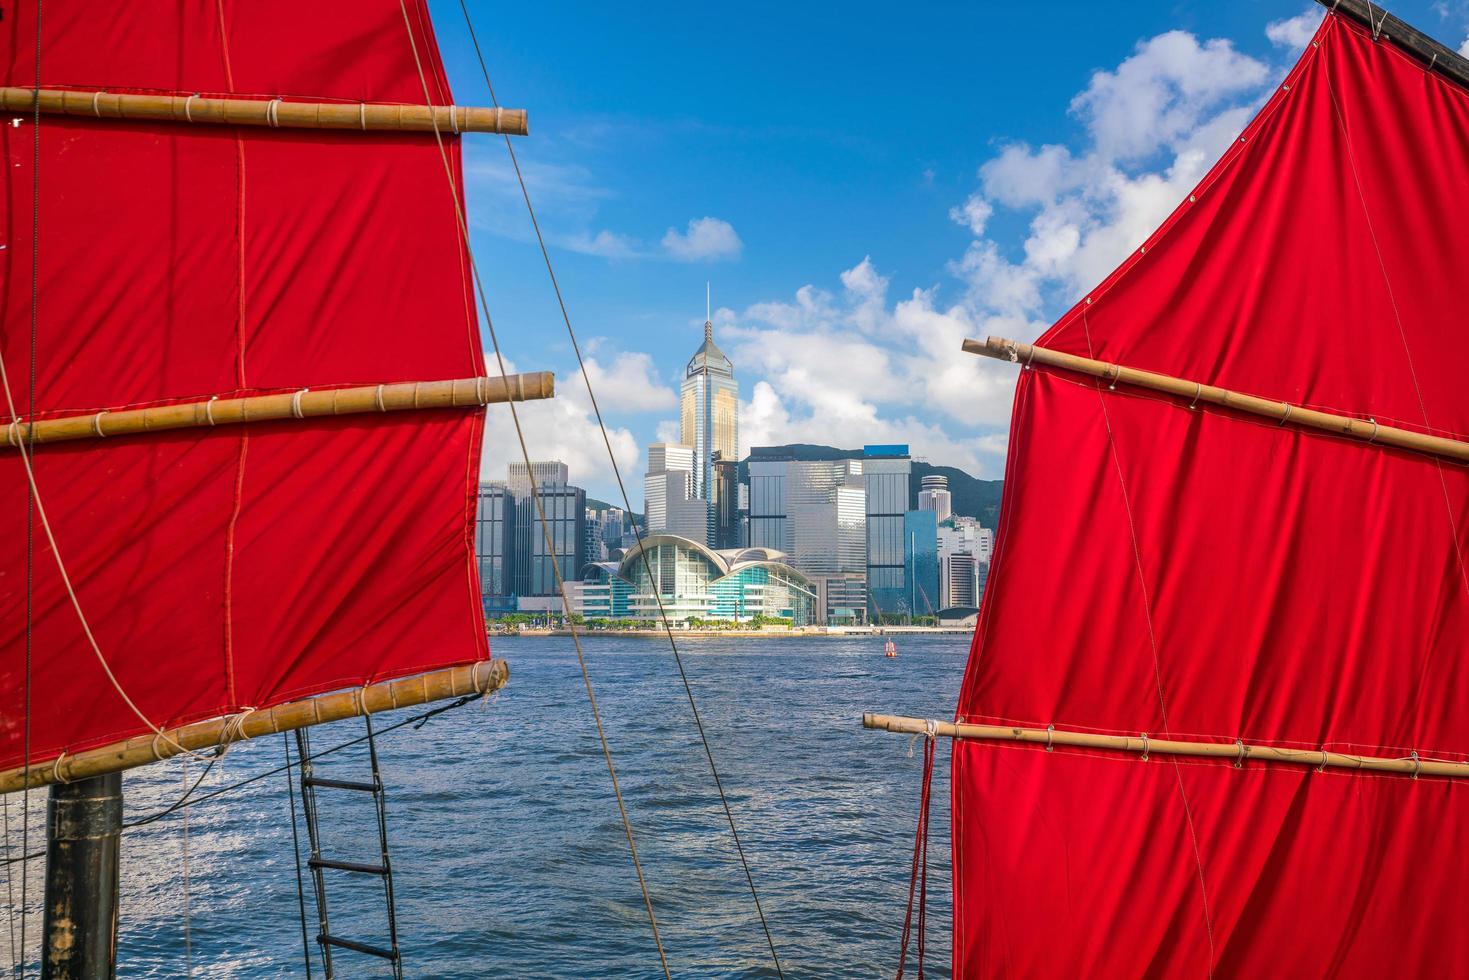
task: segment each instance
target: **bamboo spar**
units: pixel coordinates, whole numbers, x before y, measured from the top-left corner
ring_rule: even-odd
[[[193,723],[165,730],[163,735],[143,734],[118,743],[34,764],[29,769],[29,787],[76,780],[134,768],[179,755],[181,750],[204,751],[241,740],[472,694],[487,694],[504,686],[508,680],[509,668],[504,660],[482,661],[280,704],[275,707]],[[0,772],[0,795],[24,788],[26,769],[19,767]]]
[[[1357,439],[1363,442],[1425,453],[1461,462],[1469,462],[1469,443],[1377,423],[1373,420],[1333,414],[1163,374],[1129,367],[997,337],[989,337],[983,342],[967,339],[961,345],[966,352],[1027,365],[1040,365],[1058,368],[1101,379],[1111,384],[1122,383],[1188,399],[1193,403],[1207,403],[1296,425]]]
[[[143,120],[195,124],[241,125],[275,128],[418,132],[438,132],[445,135],[474,132],[520,135],[528,134],[527,112],[520,109],[379,103],[307,102],[272,99],[186,95],[138,94],[0,86],[0,110],[32,112],[38,107],[42,113],[110,120]]]
[[[554,396],[554,375],[548,371],[499,377],[385,384],[230,398],[220,398],[154,407],[100,412],[35,421],[32,425],[18,421],[0,427],[0,450],[26,444],[33,426],[35,444],[272,420],[367,413],[478,406],[511,401],[523,401],[550,398]]]
[[[1139,754],[1144,758],[1153,754],[1230,759],[1240,763],[1247,761],[1266,761],[1308,766],[1395,773],[1413,776],[1469,777],[1469,763],[1420,758],[1415,754],[1406,758],[1377,757],[1318,750],[1293,749],[1241,742],[1205,742],[1069,731],[1052,728],[1034,728],[934,721],[915,717],[866,713],[863,717],[863,727],[902,734],[923,735],[932,727],[935,735],[952,738],[1036,744],[1049,748],[1060,746],[1117,751]]]

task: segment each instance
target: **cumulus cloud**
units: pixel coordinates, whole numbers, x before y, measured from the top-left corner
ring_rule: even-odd
[[[888,282],[868,256],[838,276],[842,289],[835,293],[807,284],[789,300],[754,304],[738,315],[722,309],[717,317],[721,338],[742,372],[760,377],[742,408],[741,435],[744,447],[799,442],[838,443],[907,442],[916,453],[993,476],[998,475],[1004,457],[995,455],[992,437],[1006,423],[1015,374],[997,363],[959,354],[960,342],[967,336],[995,331],[1030,339],[1041,329],[1042,323],[973,316],[962,307],[942,308],[936,290],[916,290],[892,302]]]
[[[1293,17],[1270,22],[1266,28],[1266,36],[1273,44],[1294,51],[1302,50],[1310,43],[1324,16],[1324,11],[1314,4],[1301,13]]]
[[[662,240],[662,246],[666,253],[675,260],[689,262],[738,258],[743,248],[743,244],[732,226],[727,222],[717,218],[707,216],[689,221],[686,231],[681,233],[672,227],[668,229]]]
[[[993,206],[978,193],[970,195],[963,204],[951,208],[949,215],[954,222],[968,228],[974,236],[978,237],[984,234],[986,223],[993,213]]]
[[[1459,54],[1464,57],[1469,58],[1469,36],[1465,40],[1458,49]]]
[[[1176,207],[1248,121],[1269,88],[1271,69],[1222,40],[1201,40],[1176,30],[1142,42],[1114,69],[1096,72],[1069,105],[1086,135],[1075,145],[1008,143],[978,169],[978,186],[950,211],[950,218],[973,237],[962,254],[947,267],[958,284],[895,292],[870,255],[839,275],[839,290],[806,284],[787,299],[753,304],[738,315],[722,310],[716,319],[728,350],[745,377],[759,377],[742,409],[741,434],[744,444],[907,442],[915,452],[993,478],[1002,472],[1015,372],[1010,366],[958,353],[962,339],[992,334],[1030,341],[1059,313],[1119,264]],[[992,219],[1003,210],[1021,219],[1021,242],[991,236]]]
[[[985,236],[983,223],[962,257],[949,270],[967,285],[966,307],[1007,317],[1050,318],[1102,279],[1175,208],[1244,126],[1263,97],[1270,80],[1267,66],[1218,39],[1201,42],[1187,32],[1171,31],[1143,42],[1115,69],[1095,72],[1084,91],[1071,100],[1071,110],[1085,126],[1088,138],[1081,146],[1010,144],[979,168],[978,198],[991,206],[986,221],[998,207],[1029,216],[1028,232],[1018,249]]]
[[[605,412],[613,411],[640,412],[667,410],[678,404],[677,394],[657,374],[652,357],[645,352],[621,352],[606,366],[592,356],[585,359],[586,368],[599,404]],[[568,377],[565,386],[584,390],[584,383],[579,376]]]
[[[566,236],[559,241],[562,246],[577,253],[617,259],[635,258],[639,256],[641,251],[634,239],[606,230],[602,230],[593,235],[584,232]]]
[[[1203,116],[1227,98],[1258,88],[1266,79],[1266,65],[1235,50],[1229,40],[1215,39],[1201,43],[1190,33],[1174,30],[1137,44],[1136,51],[1113,71],[1095,71],[1086,89],[1072,100],[1071,108],[1088,126],[1098,154],[1105,159],[1130,160],[1142,159],[1197,127]]]
[[[598,493],[614,493],[616,485],[607,449],[583,386],[569,382],[559,386],[556,398],[517,404],[516,409],[533,461],[558,460],[567,463],[572,482]],[[509,406],[497,405],[488,409],[481,466],[481,480],[505,480],[509,463],[524,460]],[[617,463],[632,493],[636,474],[640,473],[640,450],[634,435],[626,428],[609,422],[608,437]],[[486,357],[490,376],[498,376],[499,369],[492,354]],[[507,359],[506,372],[515,373],[516,367]],[[558,377],[571,377],[572,372],[563,370]]]

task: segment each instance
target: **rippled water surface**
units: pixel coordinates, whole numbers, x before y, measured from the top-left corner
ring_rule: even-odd
[[[496,697],[380,738],[405,975],[427,977],[639,977],[661,972],[569,638],[496,639],[493,652],[511,662],[511,684]],[[908,756],[908,738],[861,729],[863,710],[951,717],[967,651],[966,636],[899,637],[899,658],[881,656],[883,638],[685,639],[681,647],[787,977],[870,977],[892,974],[898,952],[921,774],[921,751]],[[775,975],[666,641],[594,637],[584,645],[674,976],[762,977]],[[188,810],[186,918],[184,819],[176,813],[125,837],[119,976],[197,976],[254,978],[305,975],[286,777],[278,774]],[[930,958],[935,976],[948,974],[948,750],[941,744],[934,784],[930,881]],[[347,859],[372,860],[378,841],[369,796],[322,790],[324,849]],[[327,872],[333,932],[373,943],[387,935],[381,887],[341,872]],[[129,820],[177,799],[184,767],[174,762],[125,777]],[[284,745],[274,738],[239,746],[209,775],[200,793],[282,764]],[[319,775],[366,779],[364,755],[349,749],[320,762]],[[338,974],[347,977],[385,975],[377,963],[352,953],[338,953]],[[316,751],[362,733],[358,720],[315,730]],[[40,867],[31,868],[27,946],[40,933]],[[18,801],[11,799],[7,834],[19,849]],[[317,932],[309,878],[306,887],[310,934]],[[18,873],[4,887],[20,896]],[[0,935],[0,960],[12,954]]]

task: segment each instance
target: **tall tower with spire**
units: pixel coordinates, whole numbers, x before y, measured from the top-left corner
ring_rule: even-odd
[[[718,486],[713,474],[716,454],[723,461],[737,461],[738,443],[738,410],[739,390],[731,361],[714,342],[709,288],[706,283],[706,317],[703,342],[688,363],[681,387],[681,442],[694,448],[694,479],[691,495],[710,503],[711,543],[713,539],[713,515],[717,504]]]

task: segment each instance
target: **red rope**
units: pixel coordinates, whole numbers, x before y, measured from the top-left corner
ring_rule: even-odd
[[[925,955],[926,919],[927,853],[929,816],[936,739],[931,736],[924,739],[924,767],[919,814],[916,830],[907,909],[904,922],[900,955],[896,978],[902,980],[904,974],[914,918],[915,894],[917,898],[917,933],[916,960],[918,980],[923,980],[924,974],[923,966]]]

